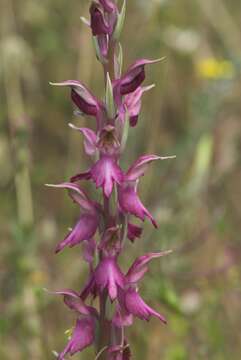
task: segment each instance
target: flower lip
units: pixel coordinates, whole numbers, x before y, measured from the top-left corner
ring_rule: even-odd
[[[92,179],[95,183],[97,188],[102,187],[104,192],[105,196],[109,198],[112,192],[114,184],[116,183],[120,185],[122,183],[123,179],[123,174],[121,169],[117,163],[116,159],[112,156],[107,155],[103,155],[92,167],[90,171],[90,175]]]
[[[94,278],[95,284],[99,291],[102,292],[106,289],[107,289],[109,295],[111,300],[114,301],[117,297],[119,288],[123,289],[125,284],[124,275],[121,271],[118,265],[115,257],[105,257],[99,264],[95,270],[94,274]]]
[[[99,136],[99,139],[97,145],[99,149],[103,152],[107,154],[114,154],[120,147],[120,143],[117,137],[115,127],[111,125],[106,125],[102,130]]]

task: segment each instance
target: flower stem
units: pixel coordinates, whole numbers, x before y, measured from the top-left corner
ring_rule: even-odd
[[[111,345],[111,330],[112,328],[111,323],[106,317],[106,311],[107,293],[103,292],[99,297],[99,339],[98,346],[97,350],[98,350],[97,356],[98,360],[107,360],[107,354],[105,350]],[[108,56],[108,60],[107,64],[104,64],[103,69],[104,73],[105,83],[106,85],[107,73],[109,73],[110,79],[113,80],[115,79],[114,61],[116,41],[111,41]],[[107,229],[111,222],[110,203],[110,199],[103,194],[104,215],[105,219],[105,228]],[[99,256],[101,260],[102,255],[100,251]]]
[[[99,300],[99,309],[100,313],[99,328],[99,333],[98,354],[98,359],[101,360],[105,360],[106,358],[105,353],[103,350],[104,348],[108,348],[110,340],[110,328],[108,320],[106,318],[106,309],[107,293],[105,292],[100,295]]]

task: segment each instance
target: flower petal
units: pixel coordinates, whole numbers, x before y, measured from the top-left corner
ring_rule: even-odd
[[[84,145],[85,151],[87,155],[91,156],[95,155],[96,151],[96,147],[97,139],[96,133],[92,130],[88,128],[79,128],[70,123],[69,125],[71,128],[80,132],[84,135],[85,140],[84,141]]]
[[[99,220],[98,216],[94,214],[86,214],[88,213],[81,215],[80,219],[79,220],[75,226],[65,238],[65,239],[58,244],[55,251],[56,253],[60,252],[63,248],[67,246],[71,248],[72,247],[76,245],[85,240],[90,240],[94,235],[96,231],[98,226]]]
[[[170,156],[164,157],[153,155],[144,155],[140,157],[139,157],[134,164],[130,167],[125,176],[125,180],[128,181],[134,181],[138,179],[139,177],[143,176],[148,167],[148,166],[152,161],[159,160],[163,160],[175,158],[175,156]]]
[[[128,234],[127,234],[130,241],[133,242],[134,242],[136,238],[140,238],[142,233],[142,228],[134,224],[130,223],[128,223]]]
[[[71,182],[63,182],[65,183],[57,184],[46,184],[46,186],[51,187],[69,190],[69,194],[72,199],[74,202],[78,203],[83,210],[91,212],[95,212],[96,210],[96,204],[90,200],[84,190],[81,189],[78,185]]]
[[[64,290],[59,290],[54,292],[54,294],[64,296],[64,303],[72,310],[76,311],[81,314],[83,315],[87,315],[98,316],[97,313],[96,309],[90,306],[85,305],[83,301],[80,297],[80,294],[79,294],[75,291],[68,289],[62,289]]]
[[[157,317],[160,320],[164,323],[166,323],[166,319],[160,314],[146,304],[135,289],[131,288],[129,288],[125,293],[125,306],[128,312],[133,315],[143,320],[149,321],[150,317],[153,316]]]
[[[155,63],[160,61],[163,59],[152,60],[144,59],[140,59],[135,62],[129,67],[127,71],[123,76],[123,77],[115,82],[115,87],[120,89],[119,90],[121,95],[125,95],[134,92],[142,83],[145,79],[145,65]]]
[[[84,86],[81,82],[74,80],[68,80],[58,83],[50,83],[51,85],[58,86],[63,86],[61,87],[67,86],[71,88],[71,96],[72,100],[76,106],[80,109],[81,112],[87,115],[93,116],[97,116],[97,113],[100,111],[101,105],[100,101],[89,91],[87,87]]]
[[[117,7],[115,3],[111,0],[99,0],[100,3],[103,7],[105,11],[110,13],[117,9]]]
[[[141,100],[143,93],[153,88],[156,85],[152,85],[144,87],[139,86],[134,92],[130,93],[125,96],[124,104],[124,108],[127,109],[130,120],[130,124],[132,127],[136,126],[141,108]]]
[[[116,326],[120,328],[130,326],[133,324],[133,318],[132,314],[126,312],[125,309],[117,304],[116,307],[116,311],[112,320],[112,321],[115,325]]]
[[[118,199],[121,210],[125,213],[129,213],[139,218],[143,221],[145,220],[145,217],[148,217],[151,221],[154,226],[157,227],[157,224],[153,217],[150,213],[144,206],[138,196],[136,190],[134,186],[128,185],[124,185],[126,186],[120,186],[118,189]]]
[[[91,177],[95,183],[97,188],[102,187],[105,195],[109,198],[111,194],[115,183],[120,184],[122,183],[123,178],[123,174],[119,166],[114,158],[110,156],[104,156],[99,160],[97,161],[95,165],[91,168],[90,173],[91,173]]]
[[[91,345],[94,341],[95,334],[94,321],[93,319],[89,317],[89,318],[78,319],[72,336],[70,340],[62,353],[59,355],[58,360],[64,360],[64,358],[66,354],[70,354],[71,356],[78,352],[80,352],[87,347]]]
[[[138,257],[134,262],[128,271],[126,275],[126,279],[128,283],[135,283],[141,279],[148,269],[147,265],[152,259],[157,258],[168,255],[173,251],[171,250],[166,250],[168,251],[164,251],[156,253],[149,253],[145,255]]]
[[[98,3],[94,2],[93,2],[90,7],[90,13],[91,19],[90,24],[92,31],[93,36],[109,34],[110,32],[110,28],[106,22],[105,19],[104,15],[101,8]]]
[[[94,274],[95,282],[97,287],[101,292],[105,289],[107,288],[108,292],[109,295],[112,301],[116,299],[118,293],[118,289],[124,287],[124,276],[119,267],[115,259],[116,258],[109,257],[102,260],[97,267]]]

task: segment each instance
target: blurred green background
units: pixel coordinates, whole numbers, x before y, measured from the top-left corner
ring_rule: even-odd
[[[129,145],[123,164],[125,168],[140,154],[178,155],[176,160],[155,164],[141,182],[142,199],[155,215],[160,225],[157,232],[146,222],[143,239],[133,246],[129,243],[123,263],[125,268],[139,255],[151,250],[174,249],[173,254],[152,264],[151,269],[141,287],[141,292],[150,303],[168,317],[168,326],[164,326],[154,319],[144,325],[140,320],[128,331],[134,359],[192,360],[203,359],[214,360],[241,359],[241,315],[240,263],[241,253],[240,239],[241,221],[241,85],[241,1],[235,0],[129,0],[126,24],[122,38],[126,67],[138,57],[156,58],[166,56],[166,61],[148,68],[146,84],[156,83],[156,88],[144,96],[142,115],[137,127],[130,130]],[[0,5],[0,207],[1,238],[0,267],[0,360],[53,359],[52,350],[60,351],[68,339],[65,331],[73,325],[73,316],[59,299],[44,292],[42,288],[55,289],[69,287],[79,290],[83,284],[87,270],[78,248],[54,255],[55,244],[61,240],[78,215],[78,210],[64,193],[43,187],[45,183],[57,183],[67,179],[74,173],[88,166],[88,160],[83,152],[81,137],[67,127],[70,121],[78,125],[94,125],[94,120],[74,118],[68,91],[49,87],[48,82],[75,79],[82,80],[99,96],[103,96],[103,80],[101,68],[95,58],[89,31],[80,21],[80,15],[88,16],[88,0],[1,0]],[[73,358],[94,359],[93,353],[88,350]]]

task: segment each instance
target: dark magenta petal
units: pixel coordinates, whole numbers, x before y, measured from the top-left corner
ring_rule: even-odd
[[[130,241],[134,242],[136,238],[140,238],[142,233],[142,228],[134,224],[130,223],[128,223],[128,237]]]
[[[95,2],[93,2],[90,8],[90,13],[91,19],[90,23],[93,35],[96,36],[98,35],[109,34],[110,30],[109,26],[108,25],[105,20],[104,15],[102,11],[100,6]]]
[[[130,116],[130,125],[131,127],[135,127],[137,125],[139,116],[137,115],[133,116]]]
[[[73,89],[71,91],[71,98],[74,104],[78,107],[81,112],[87,115],[94,116],[96,116],[98,111],[96,105],[91,104],[89,103],[83,98]]]
[[[62,353],[58,356],[58,360],[64,360],[65,355],[70,354],[71,356],[78,352],[80,352],[90,345],[94,342],[95,332],[95,325],[94,320],[90,317],[85,317],[87,318],[79,319],[77,320],[76,325],[74,329],[73,334],[67,345]]]
[[[119,91],[121,95],[125,95],[135,91],[142,83],[145,79],[145,65],[155,63],[161,60],[156,60],[140,59],[130,66],[126,73],[123,76],[123,77],[115,82],[115,86],[119,88]]]
[[[57,83],[49,83],[56,86],[63,86],[61,87],[67,86],[71,88],[71,96],[72,100],[82,113],[87,115],[94,116],[96,117],[101,110],[101,107],[103,107],[103,104],[92,94],[88,88],[84,86],[81,82],[74,80],[68,80],[63,82]]]
[[[82,173],[77,174],[71,177],[70,181],[72,182],[70,183],[74,183],[80,180],[87,180],[91,179],[91,174],[89,170],[87,171],[86,171]]]
[[[145,79],[145,73],[144,66],[140,66],[140,67],[131,72],[121,83],[120,87],[120,91],[121,95],[129,94],[130,93],[135,91],[142,83]]]

